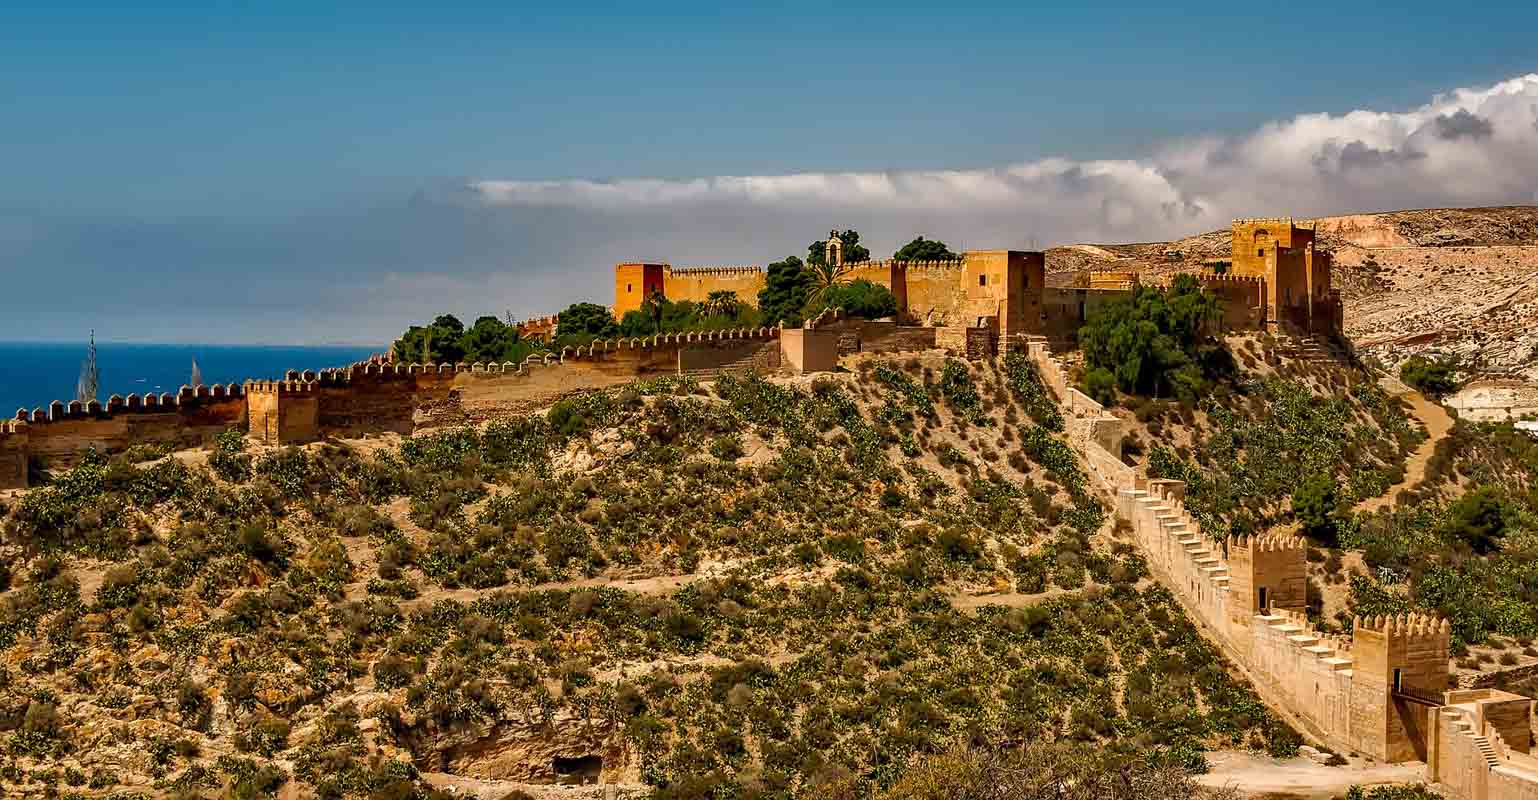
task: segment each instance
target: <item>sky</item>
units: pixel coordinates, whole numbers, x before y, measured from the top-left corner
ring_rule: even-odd
[[[612,302],[612,263],[654,259],[681,265],[770,263],[837,228],[856,228],[879,257],[920,233],[962,249],[1166,239],[1223,227],[1231,216],[1307,215],[1431,206],[1538,203],[1538,4],[1490,2],[1471,10],[1430,2],[1274,5],[1249,12],[1226,3],[1076,5],[1054,9],[1014,4],[558,4],[227,3],[82,5],[65,2],[6,8],[0,28],[0,341],[74,341],[92,329],[105,341],[383,345],[408,324],[441,314],[542,316],[578,300]]]

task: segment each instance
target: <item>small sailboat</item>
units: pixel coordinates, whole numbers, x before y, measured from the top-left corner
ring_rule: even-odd
[[[203,379],[201,371],[195,357],[193,357],[191,367],[191,372],[189,385],[194,387],[203,386]]]

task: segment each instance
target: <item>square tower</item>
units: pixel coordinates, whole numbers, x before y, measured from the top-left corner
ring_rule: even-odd
[[[960,323],[967,327],[979,327],[980,320],[986,327],[992,319],[1000,341],[1008,342],[1011,336],[1041,332],[1042,302],[1045,279],[1045,257],[1043,252],[1003,250],[967,251],[964,255],[964,267],[961,273],[963,303]]]
[[[319,394],[316,383],[299,380],[253,381],[245,383],[248,418],[248,436],[262,443],[277,445],[296,444],[314,441],[319,438]]]
[[[622,319],[625,313],[635,310],[639,310],[646,299],[656,294],[664,293],[667,264],[633,262],[617,264],[615,268],[615,298],[613,309],[616,319]]]
[[[1442,704],[1449,684],[1450,623],[1424,615],[1412,614],[1354,620],[1350,709],[1350,736],[1354,748],[1386,762],[1425,760],[1433,717],[1428,711],[1429,704]]]
[[[1231,619],[1246,626],[1251,617],[1277,609],[1305,611],[1307,602],[1307,542],[1299,537],[1283,536],[1230,537],[1227,541]]]

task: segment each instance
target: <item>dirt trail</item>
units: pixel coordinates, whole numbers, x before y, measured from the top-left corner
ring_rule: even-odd
[[[1410,403],[1413,415],[1422,423],[1428,434],[1427,438],[1407,460],[1404,479],[1390,488],[1380,497],[1370,498],[1357,505],[1357,512],[1370,512],[1390,506],[1399,491],[1410,488],[1425,481],[1427,467],[1437,445],[1451,430],[1454,421],[1445,408],[1412,390],[1398,395]]]
[[[1283,797],[1310,800],[1338,797],[1355,785],[1415,784],[1423,782],[1425,765],[1419,762],[1385,764],[1352,758],[1346,765],[1328,768],[1304,757],[1282,760],[1247,751],[1217,751],[1207,754],[1212,770],[1196,779],[1199,783],[1213,788],[1233,787],[1250,797]]]

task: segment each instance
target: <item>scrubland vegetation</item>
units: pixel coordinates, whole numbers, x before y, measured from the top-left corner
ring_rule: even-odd
[[[411,438],[254,450],[228,435],[203,458],[90,458],[4,508],[7,563],[0,617],[0,782],[33,793],[263,797],[296,782],[323,797],[430,797],[421,772],[516,776],[531,782],[583,779],[574,759],[649,787],[656,797],[928,797],[946,786],[997,784],[1024,764],[1052,763],[1116,798],[1149,786],[1182,786],[1208,747],[1250,747],[1290,755],[1300,741],[1226,667],[1111,524],[1061,433],[1062,419],[1027,362],[1017,357],[979,366],[944,359],[866,360],[856,373],[791,384],[725,377],[708,389],[677,379],[573,396],[541,415]],[[966,747],[1028,744],[1026,751],[992,755]]]

